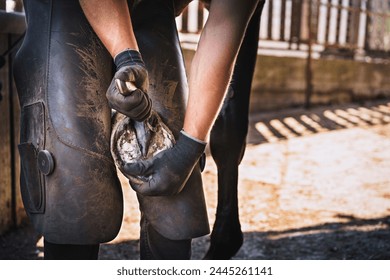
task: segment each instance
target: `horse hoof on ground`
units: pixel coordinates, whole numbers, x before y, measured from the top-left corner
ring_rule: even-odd
[[[208,260],[224,260],[231,259],[238,252],[241,247],[243,243],[243,235],[240,229],[238,231],[227,234],[225,233],[218,236],[211,234],[210,246],[206,254],[203,259]]]

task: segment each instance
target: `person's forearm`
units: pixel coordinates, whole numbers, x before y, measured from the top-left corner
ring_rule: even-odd
[[[109,52],[113,58],[120,52],[128,48],[133,49],[138,51],[138,46],[133,31],[128,6],[126,0],[80,0],[80,4],[88,20],[95,32]]]
[[[209,18],[202,32],[198,47],[192,62],[189,78],[189,100],[185,117],[183,130],[187,133],[196,138],[202,140],[206,140],[221,106],[231,75],[235,60],[245,32],[246,27],[258,1],[254,0],[243,1],[241,0],[214,0],[211,2]]]

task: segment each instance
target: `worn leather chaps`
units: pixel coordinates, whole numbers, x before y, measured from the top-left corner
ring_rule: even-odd
[[[112,77],[112,59],[91,28],[82,12],[78,0],[30,0],[24,2],[27,19],[27,32],[23,43],[15,59],[14,72],[21,108],[21,132],[19,149],[21,158],[21,181],[22,195],[26,210],[36,230],[42,234],[48,242],[60,244],[96,244],[111,240],[117,235],[122,221],[123,203],[121,188],[110,153],[109,143],[111,126],[110,118],[111,114],[105,94]],[[129,1],[132,10],[133,24],[139,46],[149,72],[150,84],[150,95],[153,101],[153,106],[176,137],[183,124],[185,106],[187,98],[187,87],[184,65],[175,25],[173,2],[168,0]],[[209,229],[200,172],[200,168],[196,167],[183,191],[179,195],[168,197],[138,197],[143,215],[157,232],[166,238],[174,240],[188,239],[207,234]]]
[[[21,109],[21,130],[19,150],[21,159],[21,184],[22,196],[25,208],[36,230],[43,235],[47,241],[58,244],[96,244],[109,241],[116,237],[121,225],[123,212],[123,204],[122,191],[110,153],[109,146],[111,123],[111,111],[104,95],[112,76],[112,59],[92,30],[83,13],[77,0],[30,0],[24,2],[27,20],[27,29],[24,41],[15,59],[14,73]]]
[[[158,112],[164,122],[172,132],[176,139],[183,125],[184,117],[188,94],[188,88],[184,63],[176,27],[174,1],[170,0],[140,0],[133,4],[129,1],[135,34],[142,55],[148,70],[150,83],[149,92],[153,102],[153,109]],[[150,225],[164,237],[173,240],[183,240],[201,236],[209,233],[209,227],[201,177],[200,163],[194,169],[194,170],[182,192],[173,196],[137,196],[140,203],[140,209]]]

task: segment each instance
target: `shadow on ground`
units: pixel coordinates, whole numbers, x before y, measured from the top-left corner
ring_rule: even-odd
[[[244,233],[244,245],[234,258],[243,260],[248,259],[283,260],[386,260],[390,260],[390,216],[371,219],[360,219],[356,217],[338,215],[338,217],[347,221],[340,223],[328,223],[308,227],[291,229],[282,231],[250,232]],[[34,260],[42,258],[42,248],[36,245],[40,237],[34,233],[30,225],[25,225],[21,228],[13,231],[0,237],[0,259],[6,260]],[[100,251],[100,259],[124,259],[135,260],[139,258],[139,240],[130,240],[114,244],[102,244]],[[206,251],[209,240],[207,236],[193,240],[193,259],[201,259]]]
[[[347,222],[339,223],[328,223],[308,227],[291,229],[282,231],[250,232],[244,233],[244,244],[242,248],[233,259],[297,260],[342,260],[346,259],[353,260],[369,260],[390,259],[390,216],[383,217],[372,219],[361,219],[351,216],[337,215],[337,218],[343,219]],[[138,240],[131,240],[116,244],[104,244],[101,249],[100,256],[101,259],[133,259],[138,259],[138,254],[129,255],[129,251],[138,252]],[[209,241],[209,237],[203,237],[194,240],[193,245],[193,259],[202,259],[208,247]],[[109,251],[116,252],[115,256],[104,254]]]
[[[373,219],[361,219],[353,217],[339,217],[349,220],[344,223],[332,223],[282,231],[254,232],[245,233],[245,240],[244,247],[238,253],[235,258],[238,259],[263,259],[286,260],[367,260],[390,259],[390,216]]]
[[[265,113],[253,114],[250,116],[248,137],[247,142],[255,145],[265,143],[269,143],[301,136],[306,136],[312,134],[355,127],[364,127],[390,123],[390,103],[385,100],[379,100],[374,102],[368,102],[360,104],[334,105],[333,106],[319,107],[307,110],[297,109],[292,109]]]
[[[298,227],[280,231],[253,231],[244,233],[244,244],[234,259],[352,259],[360,260],[377,259],[390,259],[390,216],[386,214],[363,219],[356,216],[347,216],[340,214],[334,217],[335,222],[320,224],[307,227]],[[390,101],[378,101],[363,106],[354,104],[348,105],[317,108],[309,110],[289,110],[251,115],[248,140],[249,144],[260,145],[323,132],[356,127],[367,127],[390,123]],[[25,259],[42,259],[43,254],[40,239],[28,223],[21,227],[10,231],[0,237],[0,259],[20,260]],[[100,259],[139,259],[139,241],[133,239],[122,242],[103,244],[100,251]],[[209,236],[193,240],[193,259],[202,259],[209,245]],[[386,137],[390,135],[388,130],[383,130]],[[276,184],[274,188],[281,188]],[[356,201],[358,206],[360,201]]]

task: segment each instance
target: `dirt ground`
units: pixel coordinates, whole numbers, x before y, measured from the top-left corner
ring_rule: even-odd
[[[240,168],[239,194],[241,223],[244,234],[244,244],[234,259],[338,259],[390,259],[390,101],[379,101],[374,103],[358,104],[317,108],[310,110],[295,109],[251,115],[247,150]],[[100,259],[138,259],[139,215],[137,199],[122,177],[125,199],[125,215],[120,233],[115,240],[101,246]],[[41,259],[43,255],[42,248],[42,240],[27,224],[0,237],[0,259]],[[212,158],[208,155],[206,168],[203,174],[210,224],[214,222],[217,193],[216,179],[217,170]],[[193,240],[193,259],[202,259],[207,249],[210,237],[206,236]]]

